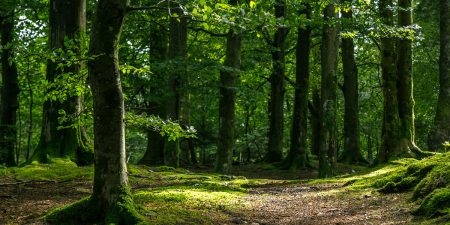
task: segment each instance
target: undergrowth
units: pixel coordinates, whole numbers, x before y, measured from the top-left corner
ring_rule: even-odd
[[[438,154],[421,160],[409,159],[403,159],[395,161],[388,165],[380,169],[366,175],[347,181],[351,188],[357,189],[372,188],[376,188],[379,192],[386,193],[412,192],[411,200],[417,202],[420,206],[412,212],[418,216],[423,216],[428,218],[440,217],[450,219],[450,153]]]

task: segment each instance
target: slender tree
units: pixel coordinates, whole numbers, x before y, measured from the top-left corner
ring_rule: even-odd
[[[306,153],[307,151],[307,122],[308,102],[310,67],[311,34],[312,30],[310,25],[302,25],[297,28],[298,32],[297,36],[296,57],[296,81],[294,101],[294,106],[292,119],[291,138],[290,149],[286,159],[287,167],[292,169],[299,168],[305,168],[307,161]],[[308,4],[303,4],[304,9],[300,10],[300,15],[305,15],[308,20],[311,19],[311,6]]]
[[[14,35],[14,6],[12,3],[9,10],[5,7],[0,8],[1,44],[1,75],[2,81],[0,105],[0,165],[4,164],[8,166],[12,166],[16,165],[15,154],[17,138],[16,115],[19,106],[18,97],[19,92],[18,77],[18,73],[15,61],[14,60],[14,47],[13,43]]]
[[[284,112],[285,76],[285,62],[286,40],[289,29],[284,25],[280,25],[276,30],[273,40],[271,43],[272,69],[272,73],[270,77],[271,89],[269,104],[269,114],[268,151],[266,157],[266,161],[271,162],[278,162],[282,160],[283,134]],[[276,0],[274,3],[275,17],[278,19],[282,19],[286,18],[287,12],[286,0]]]
[[[88,145],[86,135],[84,129],[81,125],[75,125],[81,110],[81,97],[73,90],[68,90],[63,99],[53,99],[48,95],[43,107],[42,129],[39,143],[31,159],[44,163],[48,162],[51,157],[68,157],[80,165],[85,165],[92,162],[92,151]],[[54,54],[59,55],[58,51],[63,50],[65,55],[69,52],[74,52],[76,57],[80,57],[81,45],[81,36],[84,33],[86,24],[86,0],[72,0],[66,1],[50,0],[50,20],[49,45]],[[48,60],[47,65],[46,78],[51,86],[46,95],[58,89],[64,89],[66,84],[61,84],[59,80],[66,76],[77,76],[76,80],[82,77],[80,74],[83,64],[78,61],[68,61],[60,58],[72,58],[67,56],[60,56],[62,57]],[[61,123],[59,120],[61,111],[64,111],[66,121]]]
[[[360,132],[359,113],[358,71],[355,60],[354,45],[353,37],[345,36],[342,39],[341,49],[342,47],[342,62],[344,78],[342,89],[345,101],[344,112],[344,147],[340,160],[350,163],[357,163],[366,162],[361,153],[360,146]],[[343,3],[350,9],[341,11],[345,24],[351,27],[353,18],[352,5],[353,0],[344,0]]]
[[[241,34],[233,28],[230,28],[227,35],[226,48],[226,54],[224,63],[224,67],[220,72],[220,89],[219,112],[219,133],[216,163],[215,168],[217,172],[229,173],[232,166],[233,147],[235,142],[234,127],[235,120],[236,82],[238,78],[240,66],[241,42]],[[230,0],[229,4],[234,5],[238,4],[238,0]]]
[[[146,104],[149,114],[162,117],[166,111],[162,101],[164,94],[162,90],[157,85],[162,83],[166,74],[164,68],[157,65],[160,65],[168,59],[168,40],[167,25],[163,23],[159,24],[151,25],[149,42],[150,46],[150,61],[152,72],[155,77],[157,82],[153,83],[150,87],[149,96],[147,96],[148,100]],[[159,132],[152,129],[147,129],[147,148],[143,157],[139,163],[149,165],[164,165],[164,147],[165,139]]]
[[[319,110],[320,114],[321,124],[320,128],[319,169],[319,177],[326,177],[332,174],[335,166],[337,153],[337,127],[336,123],[337,107],[337,69],[338,47],[338,28],[336,25],[337,14],[335,11],[335,7],[334,2],[326,6],[323,12],[324,18],[321,52],[321,66],[322,70],[321,75],[321,106]]]
[[[182,97],[186,74],[186,68],[185,68],[187,52],[187,18],[184,14],[183,10],[180,5],[171,9],[172,14],[173,13],[177,15],[171,15],[169,27],[169,50],[168,55],[173,67],[169,75],[168,84],[168,95],[166,98],[164,103],[166,107],[165,111],[167,119],[178,121],[180,120],[181,112],[181,99]],[[165,165],[176,167],[179,167],[180,155],[180,140],[171,141],[166,139],[164,146],[164,157]]]
[[[447,141],[449,141],[450,133],[450,92],[448,91],[450,88],[450,12],[450,0],[440,0],[440,47],[439,70],[439,83],[440,85],[436,113],[434,120],[434,124],[430,131],[428,139],[428,147],[432,150],[441,150],[444,148],[443,144]]]
[[[420,155],[421,151],[415,144],[414,108],[413,89],[413,71],[412,58],[413,54],[411,37],[404,37],[398,40],[397,45],[398,54],[397,57],[398,89],[399,109],[399,115],[401,126],[401,140],[407,145],[411,152]],[[409,28],[413,23],[413,15],[412,0],[398,0],[398,25],[402,28]]]

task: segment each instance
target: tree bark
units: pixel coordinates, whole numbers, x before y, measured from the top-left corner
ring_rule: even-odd
[[[53,157],[67,157],[80,165],[84,165],[92,163],[92,151],[86,142],[87,138],[83,127],[79,125],[75,126],[74,125],[81,111],[81,98],[77,94],[69,93],[65,93],[65,99],[59,100],[55,100],[49,99],[45,100],[43,107],[43,115],[40,141],[31,159],[46,163]],[[73,51],[79,58],[81,55],[81,36],[84,33],[86,25],[86,0],[74,0],[66,1],[50,0],[50,26],[49,45],[51,50],[55,52],[60,49],[64,51]],[[60,84],[58,80],[64,75],[73,76],[79,76],[83,63],[70,62],[58,59],[50,59],[47,63],[46,79],[51,84],[56,86],[56,88],[62,88],[65,84]],[[64,111],[67,117],[67,121],[62,123],[58,122],[60,115],[60,110]],[[66,46],[67,39],[72,41],[77,46]]]
[[[169,76],[168,85],[169,91],[165,102],[166,108],[166,118],[179,122],[181,110],[181,101],[184,81],[186,74],[185,61],[187,54],[187,19],[180,7],[174,7],[171,11],[179,16],[175,17],[171,17],[170,20],[169,49],[169,58],[172,62],[173,66]],[[172,141],[166,140],[164,146],[164,157],[165,165],[176,167],[179,167],[180,155],[180,141],[176,140]]]
[[[1,36],[1,45],[2,49],[1,54],[1,67],[2,83],[0,105],[0,165],[4,164],[7,166],[13,166],[17,165],[15,158],[16,145],[17,139],[16,114],[19,106],[18,97],[20,91],[18,83],[18,72],[14,59],[13,47],[14,27],[14,9],[10,12],[0,12]]]
[[[298,31],[296,51],[296,84],[295,91],[291,133],[290,148],[287,158],[285,160],[287,164],[286,166],[291,169],[302,168],[306,168],[307,132],[307,120],[308,104],[309,82],[310,71],[309,67],[310,61],[309,62],[311,45],[311,28],[309,25],[305,27],[299,26]],[[311,6],[306,3],[302,6],[306,8],[300,11],[300,15],[305,15],[307,19],[311,19]]]
[[[359,116],[358,83],[358,72],[355,60],[354,47],[354,42],[352,37],[342,37],[342,59],[344,79],[343,88],[342,87],[345,101],[344,112],[344,148],[340,160],[349,163],[366,163],[366,161],[361,154],[360,145],[360,129]],[[348,22],[348,25],[352,26],[353,16],[352,9],[347,10],[341,10],[343,19]],[[352,4],[352,0],[346,0],[342,2],[348,4],[350,8]]]
[[[399,107],[397,83],[398,79],[397,74],[397,65],[396,61],[397,57],[396,46],[394,37],[390,36],[383,36],[381,39],[381,64],[383,83],[383,93],[384,99],[383,114],[382,137],[382,146],[378,154],[377,159],[378,163],[387,162],[391,157],[398,156],[403,152],[409,151],[407,146],[402,146],[400,139],[401,133],[401,125],[399,115]],[[380,0],[379,3],[380,16],[384,24],[388,27],[392,28],[394,25],[394,20],[392,7],[393,3],[392,0]]]
[[[233,148],[235,140],[235,127],[234,129],[235,121],[236,81],[238,80],[240,65],[241,43],[241,35],[232,28],[228,32],[226,44],[226,56],[224,66],[220,72],[220,88],[219,111],[219,133],[217,149],[217,154],[215,168],[216,171],[222,173],[227,173],[231,172],[232,164]],[[238,1],[233,0],[229,3],[236,5]]]
[[[168,41],[167,26],[165,25],[153,25],[150,29],[150,36],[149,40],[150,44],[150,61],[152,72],[157,80],[150,88],[150,96],[146,96],[149,100],[147,104],[149,114],[163,117],[165,113],[165,108],[162,100],[164,97],[164,88],[157,87],[166,80],[164,78],[167,74],[164,68],[158,65],[167,61],[168,55]],[[146,151],[143,157],[139,162],[139,164],[152,165],[164,165],[164,147],[165,139],[159,132],[149,128],[147,131],[147,146]]]
[[[397,66],[398,78],[399,111],[399,115],[401,126],[401,139],[413,154],[418,157],[422,156],[422,151],[415,143],[414,109],[413,88],[413,67],[412,58],[413,54],[412,47],[412,42],[410,38],[402,38],[397,42],[398,52]],[[398,3],[399,8],[398,17],[398,24],[400,27],[407,28],[413,24],[412,0],[399,0]]]
[[[428,146],[430,150],[443,150],[444,148],[443,144],[449,140],[450,134],[450,65],[450,4],[450,0],[440,0],[440,47],[439,70],[439,83],[440,85],[436,113],[434,120],[434,124],[430,131],[428,139]]]
[[[94,109],[94,172],[93,191],[91,197],[55,212],[46,217],[49,222],[58,224],[62,222],[70,224],[145,224],[145,218],[138,214],[134,205],[129,188],[127,172],[125,148],[124,102],[121,85],[119,68],[118,47],[122,25],[125,17],[128,0],[98,0],[91,30],[89,53],[90,57],[88,64],[88,77],[92,92]],[[80,212],[84,213],[80,217]]]
[[[338,47],[338,28],[333,24],[337,18],[334,3],[327,5],[323,12],[324,19],[321,54],[321,66],[322,70],[321,75],[321,106],[319,110],[321,115],[319,159],[319,177],[326,177],[332,175],[335,166],[337,154],[337,127],[336,123],[337,105],[337,69]]]
[[[277,29],[275,33],[271,48],[272,62],[273,65],[272,72],[270,79],[271,87],[271,91],[269,103],[269,114],[268,151],[266,157],[266,162],[280,162],[282,159],[284,111],[285,77],[285,62],[286,40],[289,29],[287,27],[280,25]],[[274,4],[275,13],[275,17],[279,19],[283,19],[287,16],[286,1],[284,0],[276,0]]]

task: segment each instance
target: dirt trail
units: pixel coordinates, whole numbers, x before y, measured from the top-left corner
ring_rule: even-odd
[[[344,188],[339,184],[305,185],[297,185],[286,186],[259,188],[252,189],[248,197],[249,207],[241,213],[245,216],[236,220],[236,223],[245,224],[298,224],[310,225],[315,224],[331,225],[334,224],[372,224],[377,225],[386,224],[411,224],[413,218],[409,213],[411,205],[407,203],[408,194],[400,194],[380,195],[375,192],[350,191]]]
[[[293,184],[289,185],[283,185],[252,188],[245,198],[245,208],[236,212],[228,212],[232,218],[227,221],[217,221],[217,224],[306,224],[377,224],[410,224],[413,218],[409,213],[409,206],[405,203],[408,197],[406,194],[380,195],[376,193],[349,191],[337,184],[308,185],[304,184]],[[90,182],[72,181],[65,183],[43,182],[17,183],[13,178],[0,181],[0,224],[44,224],[40,218],[49,210],[88,196],[90,191]]]

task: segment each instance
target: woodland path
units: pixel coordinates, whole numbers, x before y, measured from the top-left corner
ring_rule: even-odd
[[[413,224],[412,217],[409,212],[412,206],[406,200],[410,197],[406,194],[397,194],[381,195],[373,191],[349,191],[340,184],[289,184],[280,183],[272,185],[267,185],[252,188],[244,200],[244,209],[233,211],[220,212],[231,216],[225,221],[217,221],[217,224],[251,224],[255,225],[272,224],[364,224]],[[77,200],[89,195],[91,186],[90,182],[74,180],[62,183],[50,182],[38,182],[20,183],[12,179],[4,178],[0,187],[0,224],[44,224],[40,218],[48,210]]]

